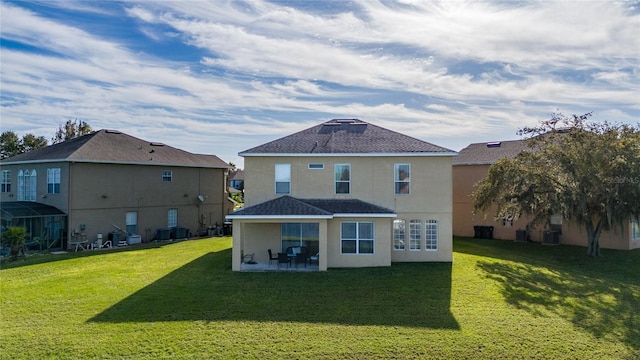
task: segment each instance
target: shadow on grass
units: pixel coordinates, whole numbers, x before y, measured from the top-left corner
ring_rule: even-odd
[[[507,302],[536,316],[544,316],[550,313],[572,322],[574,326],[585,330],[597,337],[625,343],[636,350],[640,350],[640,250],[628,251],[603,250],[604,257],[595,259],[586,256],[584,248],[567,246],[549,247],[538,244],[518,244],[502,241],[483,241],[479,249],[477,240],[459,239],[456,247],[465,252],[508,261],[490,261],[486,259],[478,261],[477,268],[485,273],[486,277],[495,281],[501,286],[501,291]]]
[[[207,254],[187,264],[152,284],[140,290],[88,321],[95,322],[143,322],[199,320],[206,321],[308,322],[313,323],[330,323],[350,325],[373,325],[460,329],[450,310],[452,264],[439,263],[419,264],[395,264],[391,267],[356,269],[332,269],[328,272],[308,273],[273,272],[257,273],[240,273],[231,271],[231,249]]]

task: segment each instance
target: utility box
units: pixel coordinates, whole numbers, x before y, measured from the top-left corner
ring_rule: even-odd
[[[543,244],[548,245],[558,245],[559,243],[559,233],[556,231],[545,231],[543,235]]]
[[[128,235],[127,237],[127,241],[128,245],[138,244],[141,243],[141,235]]]
[[[525,230],[516,230],[516,237],[515,241],[518,242],[526,242],[527,240],[527,231]]]
[[[156,240],[162,240],[160,241],[170,240],[170,230],[168,229],[157,229],[156,234]]]

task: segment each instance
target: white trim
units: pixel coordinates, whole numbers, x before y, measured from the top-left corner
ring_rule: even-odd
[[[168,163],[135,162],[122,161],[96,160],[68,159],[48,159],[44,160],[11,161],[1,161],[3,166],[11,165],[32,164],[59,163],[79,163],[102,164],[131,165],[163,166],[197,168],[227,169],[232,169],[228,166],[195,165],[186,164]]]
[[[372,214],[368,213],[336,213],[332,215],[227,215],[226,218],[231,219],[240,219],[238,220],[247,219],[322,219],[345,218],[350,218],[348,217],[357,218],[396,218],[398,214],[386,214],[376,213]]]
[[[334,212],[333,217],[346,217],[373,218],[397,218],[397,214],[393,213],[394,214],[388,213],[335,213]]]
[[[290,219],[288,220],[301,219],[331,219],[334,217],[330,215],[227,215],[226,218],[229,219],[248,220],[271,219],[275,219],[273,220],[279,219],[283,220]]]
[[[248,157],[422,157],[434,157],[453,156],[457,156],[458,152],[416,152],[400,153],[402,152],[394,153],[378,153],[374,152],[364,153],[254,153],[240,152],[237,156]]]

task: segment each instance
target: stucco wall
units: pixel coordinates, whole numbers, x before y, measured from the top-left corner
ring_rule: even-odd
[[[453,236],[459,236],[474,237],[474,225],[494,226],[494,239],[514,240],[516,236],[516,230],[527,228],[528,218],[519,219],[511,224],[505,224],[500,220],[494,220],[495,211],[488,211],[484,213],[474,214],[471,195],[475,189],[474,185],[482,179],[488,172],[490,165],[455,165],[453,169]],[[640,247],[640,241],[632,241],[629,229],[629,224],[625,224],[622,228],[618,227],[602,233],[600,239],[600,244],[602,248],[626,250]],[[562,229],[562,234],[559,238],[560,244],[568,245],[587,246],[587,237],[585,229],[570,221],[563,220]],[[544,226],[538,226],[530,230],[529,234],[532,241],[542,242]]]

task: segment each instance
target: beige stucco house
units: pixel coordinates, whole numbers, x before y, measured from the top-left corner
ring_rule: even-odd
[[[482,214],[474,214],[471,196],[475,189],[474,185],[487,175],[490,166],[498,160],[504,158],[512,158],[527,147],[524,140],[514,140],[512,141],[500,141],[485,143],[474,143],[461,150],[453,162],[453,235],[458,236],[484,236],[482,231],[478,235],[475,226],[493,227],[493,238],[511,240],[517,239],[516,231],[527,229],[528,218],[521,218],[517,220],[507,219],[494,220],[495,211]],[[543,227],[530,228],[528,234],[528,240],[539,242],[556,243],[570,245],[586,246],[587,242],[586,230],[571,221],[556,216],[551,218],[549,226]],[[637,222],[631,220],[621,228],[617,227],[609,231],[603,231],[600,238],[600,247],[605,248],[626,250],[640,248],[640,227]],[[556,230],[556,234],[546,232]]]
[[[129,240],[146,242],[155,239],[182,238],[191,234],[197,235],[216,223],[222,226],[225,216],[233,210],[225,189],[229,165],[216,156],[194,154],[162,144],[136,138],[115,130],[100,130],[87,135],[9,158],[1,160],[2,186],[2,226],[18,225],[27,227],[30,239],[38,238],[45,248],[66,247],[80,237],[91,243],[101,234],[105,243],[109,236],[120,238],[125,236],[124,231],[135,236]]]
[[[357,267],[388,266],[393,262],[452,261],[452,158],[456,152],[356,119],[335,119],[240,153],[244,158],[245,208],[227,217],[233,220],[233,254],[232,267],[234,271],[241,271],[243,254],[254,254],[254,261],[265,262],[269,261],[268,248],[275,252],[284,252],[290,246],[304,246],[311,255],[318,255],[318,270],[323,271],[331,267]]]

